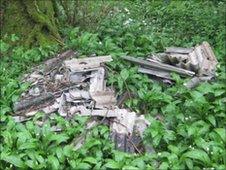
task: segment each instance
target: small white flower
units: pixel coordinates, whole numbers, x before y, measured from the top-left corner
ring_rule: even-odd
[[[185,116],[185,120],[188,120],[190,118],[186,117]]]
[[[161,153],[159,151],[158,156],[161,156]]]
[[[209,151],[209,147],[207,147],[206,150]]]
[[[213,153],[214,152],[210,152],[211,156]]]
[[[123,9],[128,13],[130,11],[126,8]]]
[[[191,144],[189,147],[190,148],[192,148]]]
[[[130,24],[133,20],[130,18],[124,22],[123,25],[127,25]]]
[[[101,45],[102,43],[100,40],[99,44]]]

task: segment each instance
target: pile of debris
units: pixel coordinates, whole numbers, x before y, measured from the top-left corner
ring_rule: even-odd
[[[79,58],[75,52],[69,50],[45,62],[41,65],[36,67],[31,74],[26,75],[22,80],[31,84],[30,89],[23,93],[19,101],[14,104],[14,111],[17,116],[13,118],[18,122],[26,121],[40,111],[51,117],[51,114],[57,113],[68,120],[76,115],[87,116],[94,118],[87,126],[87,130],[99,123],[105,123],[110,126],[112,139],[115,143],[116,148],[120,150],[134,153],[147,150],[151,153],[152,148],[141,144],[144,130],[149,126],[149,122],[145,119],[143,115],[139,115],[126,109],[120,109],[116,99],[114,90],[106,86],[106,82],[105,78],[106,74],[104,63],[113,61],[111,56],[104,56],[83,58]],[[186,85],[189,89],[195,86],[201,81],[212,80],[215,76],[217,61],[211,48],[206,41],[201,44],[193,48],[182,48],[174,47],[166,48],[166,52],[151,55],[146,60],[127,56],[122,58],[140,65],[139,72],[151,75],[170,82],[173,81],[170,74],[173,72],[185,77],[193,77]],[[77,145],[74,147],[77,149],[81,147],[85,137],[81,136],[76,141]],[[103,119],[100,121],[96,120],[97,117]]]
[[[69,50],[45,62],[41,65],[35,68],[32,73],[27,75],[23,78],[23,82],[28,82],[31,84],[30,89],[23,93],[19,101],[14,104],[14,111],[16,115],[14,118],[17,122],[25,121],[36,114],[36,113],[42,111],[51,118],[51,114],[59,113],[63,117],[69,119],[77,115],[86,116],[90,116],[95,118],[91,123],[87,124],[87,129],[89,129],[97,123],[96,117],[102,117],[103,120],[108,120],[108,125],[110,126],[112,139],[115,143],[117,148],[123,151],[132,152],[139,152],[138,145],[142,140],[144,130],[150,123],[142,116],[138,116],[135,112],[131,112],[126,109],[121,109],[115,104],[117,103],[114,90],[111,88],[106,86],[104,63],[112,61],[112,56],[103,56],[83,58],[74,58],[77,54],[70,50]],[[78,138],[80,139],[77,143],[76,148],[77,150],[81,146],[84,139]]]
[[[172,80],[171,73],[173,72],[178,74],[184,77],[193,77],[190,81],[185,84],[186,87],[191,88],[197,86],[200,82],[205,81],[209,81],[215,78],[215,74],[216,66],[218,62],[208,42],[203,42],[202,44],[192,48],[172,47],[166,48],[166,52],[162,53],[153,54],[146,59],[146,60],[138,58],[134,58],[129,56],[124,56],[123,59],[127,60],[140,65],[139,72],[143,73],[163,79],[166,82],[171,82]]]

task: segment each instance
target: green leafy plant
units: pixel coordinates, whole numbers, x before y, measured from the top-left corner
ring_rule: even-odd
[[[196,1],[137,1],[133,2],[124,1],[114,5],[109,12],[100,16],[101,20],[95,21],[99,25],[94,25],[85,31],[80,28],[66,26],[60,30],[65,40],[65,49],[74,49],[82,55],[112,55],[114,60],[106,66],[108,73],[108,84],[114,86],[119,96],[126,91],[132,95],[125,103],[126,107],[145,115],[151,123],[150,127],[146,130],[144,142],[153,146],[155,153],[129,154],[115,151],[112,143],[109,139],[109,128],[103,125],[94,127],[86,137],[84,144],[80,149],[76,150],[73,144],[73,139],[84,133],[84,126],[88,118],[76,117],[69,121],[59,117],[57,113],[52,119],[45,122],[44,126],[35,125],[37,121],[41,120],[44,116],[40,113],[25,123],[15,123],[11,116],[12,112],[12,105],[23,91],[28,88],[29,84],[21,83],[19,77],[34,65],[52,56],[59,51],[59,47],[37,47],[29,49],[14,44],[19,38],[15,35],[5,35],[0,41],[1,58],[0,65],[0,84],[1,88],[0,103],[0,113],[1,117],[0,124],[1,131],[0,136],[0,148],[1,152],[0,163],[0,169],[114,169],[225,169],[226,160],[225,149],[226,140],[225,133],[225,105],[226,101],[225,94],[225,34],[225,1]],[[122,55],[131,55],[137,57],[144,57],[154,52],[159,52],[168,46],[176,46],[191,47],[205,40],[209,42],[213,48],[219,62],[216,80],[211,83],[203,83],[193,90],[186,89],[183,85],[186,80],[182,79],[177,75],[173,75],[175,85],[167,86],[149,79],[147,75],[138,74],[137,67],[121,59]],[[62,128],[61,132],[56,133],[51,130],[52,125]],[[91,13],[96,18],[96,14]]]

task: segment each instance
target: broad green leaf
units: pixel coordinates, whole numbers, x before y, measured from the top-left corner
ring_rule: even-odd
[[[67,141],[67,140],[69,137],[65,134],[53,134],[55,135],[51,135],[51,138],[50,136],[49,141],[56,141],[57,144],[59,144],[63,142]]]
[[[36,143],[32,142],[27,142],[22,144],[21,144],[18,149],[20,150],[29,149],[33,149],[37,147]]]
[[[192,159],[186,158],[185,162],[186,162],[187,167],[191,170],[193,170],[193,161],[191,160]]]
[[[79,163],[77,167],[75,168],[78,169],[90,169],[91,167],[92,166],[87,163]]]
[[[219,136],[220,136],[223,142],[226,142],[226,130],[223,128],[218,128],[214,129]]]
[[[6,156],[2,158],[0,158],[7,162],[12,164],[16,167],[23,168],[25,167],[25,165],[21,158],[17,155],[18,156],[12,155],[8,156]]]
[[[115,169],[120,169],[121,167],[119,163],[113,160],[109,160],[104,166],[108,168]]]
[[[123,166],[122,170],[139,170],[139,168],[133,166],[125,165],[127,166]]]
[[[65,145],[67,146],[64,146],[63,151],[64,155],[68,157],[72,156],[71,155],[71,153],[73,149],[73,147],[69,145]]]
[[[125,79],[126,81],[129,76],[129,70],[127,69],[123,69],[120,73],[121,78],[125,81]]]
[[[216,120],[214,116],[213,115],[209,115],[207,118],[211,124],[215,127],[216,125]]]
[[[120,77],[119,76],[117,80],[118,82],[118,86],[121,91],[123,88],[123,79]]]
[[[206,152],[202,150],[196,149],[195,150],[189,151],[184,154],[185,157],[195,159],[200,161],[204,163],[205,164],[209,165],[210,163],[210,159]]]
[[[59,169],[59,164],[60,166],[58,159],[52,155],[48,156],[48,161],[51,165],[53,169]]]
[[[27,166],[33,169],[35,169],[35,164],[33,160],[26,160],[26,162],[25,162]]]
[[[180,153],[180,149],[177,147],[173,145],[169,145],[168,148],[170,151],[176,154],[179,154]]]
[[[87,157],[82,161],[87,162],[93,164],[97,164],[97,160],[95,158],[91,157]]]
[[[134,160],[133,160],[131,164],[133,166],[139,167],[141,169],[146,169],[146,165],[143,159],[142,158],[138,158]]]
[[[158,169],[163,170],[167,170],[169,166],[167,162],[162,162],[164,163],[161,163]]]
[[[61,147],[57,147],[56,149],[56,153],[57,157],[58,158],[60,162],[64,160],[64,156],[63,149]]]
[[[208,147],[209,149],[209,143],[204,140],[205,139],[198,137],[200,138],[196,138],[195,141],[195,143],[199,148],[203,148],[205,151]]]

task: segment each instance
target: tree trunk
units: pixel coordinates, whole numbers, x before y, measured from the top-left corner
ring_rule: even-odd
[[[3,14],[3,19],[1,24],[2,34],[3,36],[5,33],[9,34],[17,34],[20,38],[20,43],[23,42],[25,46],[29,47],[34,45],[41,46],[56,44],[62,41],[57,27],[54,8],[52,0],[4,0],[2,4],[1,10]]]

